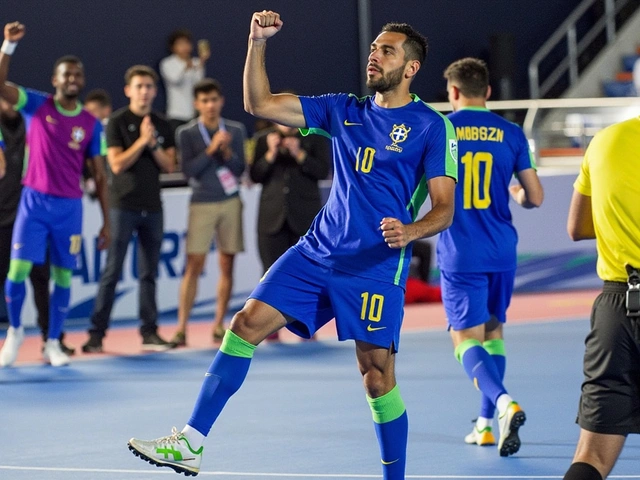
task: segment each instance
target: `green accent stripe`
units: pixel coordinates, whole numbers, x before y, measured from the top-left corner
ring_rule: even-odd
[[[531,169],[532,168],[537,171],[537,164],[534,156],[532,151],[529,148],[528,151],[531,165]]]
[[[330,139],[332,138],[331,134],[323,129],[317,128],[300,128],[299,130],[302,136],[307,136],[313,134],[315,134],[323,136]]]
[[[107,150],[107,145],[106,136],[104,131],[102,131],[100,135],[101,135],[100,140],[100,154],[103,156],[107,156],[108,148]]]
[[[394,285],[399,285],[404,264],[406,246],[401,249],[397,270],[394,279]]]
[[[480,111],[485,112],[490,111],[487,107],[473,106],[467,106],[459,109],[458,111],[466,110],[471,111]]]
[[[246,341],[230,330],[227,330],[220,347],[220,352],[233,356],[244,358],[252,358],[255,350],[256,346]]]
[[[23,109],[26,105],[28,101],[28,97],[26,91],[23,87],[18,87],[18,101],[13,107],[15,111],[19,111]]]
[[[494,339],[483,342],[483,346],[488,353],[492,355],[497,355],[506,356],[506,352],[504,343],[504,339]]]
[[[477,346],[483,346],[478,340],[472,339],[468,339],[459,344],[455,349],[454,354],[458,362],[462,363],[462,359],[467,350]]]
[[[440,116],[444,120],[446,132],[445,159],[445,175],[455,179],[457,183],[458,178],[457,140],[454,127],[448,118],[425,102],[421,102],[427,107]],[[413,101],[417,101],[417,95]],[[451,148],[453,144],[456,148]]]
[[[82,111],[83,107],[82,103],[79,101],[76,102],[76,108],[73,110],[67,110],[62,107],[57,100],[54,99],[54,103],[57,110],[61,115],[69,117],[73,117],[78,115]]]
[[[200,447],[197,451],[192,448],[186,436],[182,434],[179,437],[179,439],[183,440],[186,444],[191,453],[196,454],[194,455],[199,455],[201,454],[203,450],[203,446],[200,446]]]
[[[11,281],[15,283],[20,283],[24,282],[29,275],[31,271],[33,264],[31,261],[18,259],[11,259],[10,261],[8,275],[7,273],[7,278]]]
[[[72,275],[72,271],[73,270],[56,266],[52,266],[51,271],[52,277],[55,285],[64,288],[70,288],[71,284]]]
[[[376,398],[366,397],[372,412],[374,422],[379,424],[388,423],[395,420],[404,414],[406,410],[405,405],[400,394],[397,384],[391,391],[380,397]]]

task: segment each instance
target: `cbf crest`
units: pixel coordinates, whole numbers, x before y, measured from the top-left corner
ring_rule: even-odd
[[[397,144],[405,142],[411,129],[403,124],[399,125],[394,124],[392,129],[389,135],[392,141],[392,144],[385,147],[388,150],[400,153],[404,149]]]
[[[71,135],[71,140],[68,144],[69,147],[75,150],[80,150],[81,146],[80,143],[84,140],[86,135],[85,130],[81,127],[77,126],[72,128]]]

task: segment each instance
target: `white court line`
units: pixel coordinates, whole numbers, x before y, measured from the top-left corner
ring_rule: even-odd
[[[173,471],[168,469],[163,471],[151,470],[113,469],[81,468],[49,467],[39,467],[7,466],[0,465],[0,470],[27,471],[57,472],[78,473],[114,473],[137,474],[176,475]],[[292,473],[269,473],[247,472],[200,472],[199,475],[206,476],[222,476],[271,477],[304,478],[333,478],[337,479],[362,478],[372,478],[379,479],[381,475],[355,474],[314,474]],[[490,480],[513,479],[562,479],[564,476],[539,476],[533,475],[529,476],[523,475],[516,476],[510,475],[499,475],[495,476],[485,475],[405,475],[409,479],[468,479],[473,480],[477,479]],[[611,475],[606,478],[617,479],[640,479],[640,475]]]

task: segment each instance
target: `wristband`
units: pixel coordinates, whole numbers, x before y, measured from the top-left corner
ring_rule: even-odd
[[[12,42],[5,39],[1,47],[0,48],[0,52],[1,52],[6,55],[12,55],[14,52],[17,46],[18,42]]]
[[[154,152],[160,149],[161,147],[159,142],[156,142],[156,143],[151,149],[152,152]]]

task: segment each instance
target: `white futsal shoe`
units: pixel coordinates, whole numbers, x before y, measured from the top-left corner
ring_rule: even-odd
[[[466,444],[474,444],[480,446],[484,446],[495,445],[496,443],[494,435],[492,431],[492,427],[488,426],[479,431],[475,424],[474,425],[472,432],[465,436],[464,440]]]
[[[24,340],[24,330],[23,326],[16,328],[10,326],[8,329],[5,341],[0,352],[0,367],[7,367],[13,365],[17,357],[20,347]]]
[[[171,435],[148,441],[132,438],[128,441],[128,448],[135,455],[155,466],[172,468],[175,472],[183,474],[186,476],[194,476],[198,475],[202,458],[203,447],[202,446],[196,451],[193,450],[185,436],[174,427]]]
[[[43,352],[43,357],[45,361],[55,367],[68,365],[70,363],[70,359],[68,355],[63,352],[60,343],[58,339],[48,339],[45,344]]]
[[[498,420],[500,433],[498,445],[500,456],[505,457],[517,453],[520,448],[521,444],[518,432],[520,427],[525,424],[526,418],[525,413],[519,405],[515,401],[511,401],[507,407],[506,411],[499,416]]]

